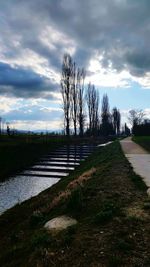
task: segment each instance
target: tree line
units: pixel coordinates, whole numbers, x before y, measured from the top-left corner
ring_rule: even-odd
[[[107,94],[104,94],[102,100],[101,113],[100,110],[100,100],[98,91],[93,84],[89,83],[87,87],[85,84],[85,79],[86,73],[84,68],[77,67],[76,63],[73,61],[72,57],[68,54],[64,54],[62,66],[61,82],[62,105],[64,116],[64,123],[65,135],[70,136],[72,128],[75,136],[79,135],[82,136],[84,134],[92,136],[98,135],[102,135],[106,136],[112,134],[118,135],[120,132],[121,117],[119,109],[116,107],[113,108],[112,112],[110,112],[109,101]]]
[[[129,115],[128,120],[129,118],[130,123],[132,126],[132,134],[136,135],[137,136],[149,136],[150,134],[150,121],[149,119],[145,119],[145,114],[143,110],[139,109],[129,110]]]

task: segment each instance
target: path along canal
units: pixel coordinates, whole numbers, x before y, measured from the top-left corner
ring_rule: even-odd
[[[16,176],[12,177],[8,180],[4,182],[0,183],[0,215],[6,210],[12,207],[17,204],[22,202],[38,194],[51,186],[56,183],[62,178],[68,176],[70,172],[80,165],[80,162],[90,155],[96,147],[95,145],[72,145],[68,146],[64,146],[58,149],[54,152],[45,156],[38,161],[35,165]]]

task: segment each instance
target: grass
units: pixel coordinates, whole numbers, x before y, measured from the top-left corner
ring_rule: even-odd
[[[120,267],[122,264],[122,260],[120,256],[116,255],[112,255],[109,259],[109,261],[108,266],[111,267]]]
[[[76,211],[80,212],[83,206],[83,195],[81,187],[77,187],[79,188],[73,190],[70,196],[67,200],[65,204],[66,204],[66,212],[72,212]]]
[[[30,218],[30,225],[31,227],[35,227],[40,224],[43,223],[44,219],[44,217],[42,213],[40,211],[36,210],[35,213],[34,211]]]
[[[134,136],[132,139],[132,140],[140,145],[144,148],[149,152],[150,152],[150,136]]]
[[[118,205],[115,204],[115,203],[108,201],[107,201],[103,203],[101,207],[99,212],[95,215],[94,220],[94,222],[98,224],[101,223],[105,223],[110,221],[113,217],[114,216],[118,214],[119,214],[120,209],[119,209]]]
[[[131,179],[139,190],[147,190],[147,187],[143,180],[144,179],[140,179],[142,178],[138,175],[134,173],[132,173],[131,178]]]
[[[85,161],[71,175],[61,180],[55,185],[33,198],[5,212],[0,218],[0,266],[7,267],[32,267],[38,266],[42,267],[59,266],[92,266],[96,267],[101,266],[129,266],[127,267],[135,266],[149,266],[150,251],[149,249],[150,227],[150,210],[144,208],[144,203],[148,203],[148,198],[146,194],[146,187],[139,185],[140,177],[135,175],[132,169],[123,154],[118,141],[104,148],[100,148],[95,152]],[[72,216],[78,220],[77,226],[71,227],[66,230],[54,235],[44,230],[43,225],[50,219],[63,214]],[[52,201],[59,193],[64,191],[69,183],[93,167],[96,167],[96,172],[92,174],[92,177],[83,184],[78,186],[67,199],[60,201],[55,208],[50,209],[50,205]],[[142,209],[142,217],[145,219],[137,219],[130,215],[125,211],[137,206]]]
[[[31,240],[31,244],[30,244],[33,249],[36,247],[49,247],[50,245],[53,241],[52,237],[49,234],[48,236],[46,231],[39,231],[39,233],[35,234]]]

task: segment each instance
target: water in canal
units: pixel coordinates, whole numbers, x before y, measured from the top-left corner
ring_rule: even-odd
[[[56,150],[56,151],[50,154],[46,155],[38,162],[33,166],[29,169],[25,171],[14,177],[12,177],[8,180],[0,184],[0,215],[6,210],[12,207],[17,204],[22,202],[32,197],[37,195],[44,190],[50,187],[57,182],[62,178],[66,177],[69,173],[79,166],[80,162],[90,155],[95,148],[95,146],[91,145],[85,145],[75,146],[65,146]]]

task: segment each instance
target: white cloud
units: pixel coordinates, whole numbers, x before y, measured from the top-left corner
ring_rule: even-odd
[[[111,68],[111,61],[108,69],[106,69],[104,68],[99,60],[95,58],[90,61],[90,64],[88,70],[91,74],[90,77],[86,77],[86,81],[88,82],[89,81],[97,86],[107,87],[112,88],[129,87],[132,78],[129,72],[125,70],[124,70],[119,73]]]
[[[132,80],[136,82],[144,88],[142,89],[150,89],[150,72],[147,72],[144,76],[140,77],[132,77]]]
[[[1,96],[0,99],[0,115],[3,116],[3,114],[7,113],[8,112],[9,112],[14,109],[14,107],[17,109],[22,107],[22,105],[23,99],[19,99],[14,97],[10,97],[12,98],[5,96]]]
[[[12,120],[10,124],[10,128],[13,129],[13,128],[17,130],[34,131],[40,130],[43,131],[56,131],[63,130],[63,121],[61,120],[53,120],[52,122],[38,121],[32,120],[34,121],[22,120]]]

